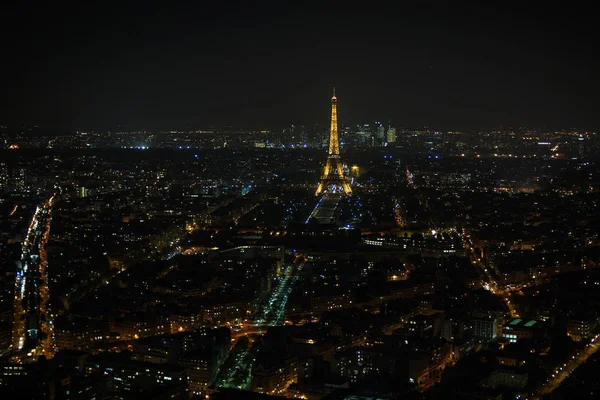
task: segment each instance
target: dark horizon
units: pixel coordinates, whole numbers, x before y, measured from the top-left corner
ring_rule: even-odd
[[[3,26],[4,76],[8,78],[0,99],[0,124],[19,126],[24,124],[68,130],[116,130],[120,126],[149,130],[190,129],[229,125],[263,128],[328,123],[331,89],[335,85],[339,100],[339,118],[342,125],[391,120],[398,127],[428,126],[441,130],[468,130],[512,126],[596,129],[600,124],[597,96],[600,82],[591,75],[599,63],[593,47],[592,14],[580,9],[506,3],[496,10],[480,5],[443,6],[433,3],[423,6],[403,6],[390,9],[354,9],[347,5],[322,7],[263,4],[259,6],[181,6],[168,8],[150,6],[139,9],[129,4],[117,7],[83,5],[75,8],[13,6],[6,14]]]

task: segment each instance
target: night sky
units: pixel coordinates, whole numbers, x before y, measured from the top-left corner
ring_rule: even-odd
[[[195,128],[228,125],[252,127],[273,127],[305,123],[328,124],[331,87],[337,86],[340,122],[350,124],[391,119],[396,127],[426,126],[443,130],[485,128],[520,125],[596,129],[600,124],[598,93],[600,86],[595,10],[571,1],[557,6],[550,2],[491,2],[499,9],[462,2],[412,2],[391,8],[367,1],[353,7],[347,2],[325,2],[320,6],[250,1],[242,6],[235,2],[198,2],[185,6],[173,6],[170,1],[123,3],[119,6],[43,2],[21,1],[2,10],[0,123],[9,125],[34,124],[47,127],[84,130],[129,128],[134,129]]]

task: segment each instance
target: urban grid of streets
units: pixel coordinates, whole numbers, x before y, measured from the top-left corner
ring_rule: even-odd
[[[240,347],[235,347],[231,354],[233,363],[224,363],[231,366],[220,373],[217,386],[227,387],[250,390],[252,367],[257,357],[257,347],[252,345],[253,341],[252,335],[263,334],[267,327],[282,324],[287,297],[298,274],[293,271],[293,266],[288,266],[282,278],[255,314],[255,320],[233,335],[233,344],[241,337],[248,338],[248,342],[242,343]],[[510,298],[513,293],[518,292],[527,287],[539,284],[531,282],[527,284],[515,285],[503,285],[494,266],[487,263],[477,252],[469,234],[464,232],[461,235],[465,249],[469,252],[472,264],[480,275],[483,287],[501,298],[509,312],[511,318],[519,318],[519,313]],[[583,352],[573,355],[571,360],[561,367],[557,367],[553,374],[535,393],[531,394],[531,398],[538,399],[541,395],[550,393],[559,386],[568,375],[598,350],[598,344],[594,343],[598,337],[587,345]],[[429,367],[429,373],[425,374],[419,383],[419,391],[425,391],[431,387],[438,381],[442,371],[453,362],[449,357]],[[412,175],[408,169],[406,175],[409,186],[415,188],[412,182]],[[401,217],[401,206],[396,202],[395,212],[397,217]],[[422,205],[428,204],[424,201],[422,193],[417,189],[417,195]],[[430,215],[430,221],[433,231],[437,229],[438,225]],[[315,215],[325,196],[323,196],[311,214]],[[587,265],[583,268],[596,267]]]
[[[17,270],[15,287],[13,331],[14,362],[34,362],[42,355],[50,359],[55,352],[52,322],[53,316],[48,309],[49,300],[46,246],[48,241],[55,195],[36,209],[23,244],[20,264]],[[224,363],[215,382],[216,386],[247,390],[251,389],[252,367],[256,360],[258,348],[255,344],[255,336],[264,334],[269,326],[283,325],[287,300],[302,268],[302,264],[292,264],[285,267],[281,275],[266,296],[259,300],[252,319],[233,332],[232,337],[232,349],[228,361]],[[512,318],[517,318],[519,314],[510,298],[511,294],[535,283],[523,284],[517,287],[501,284],[494,266],[487,263],[478,254],[468,233],[461,233],[464,247],[469,251],[472,264],[476,267],[482,281],[482,286],[503,300]],[[578,367],[599,349],[596,336],[582,351],[572,356],[570,360],[563,365],[556,368],[546,382],[539,386],[528,398],[538,399],[554,390]],[[421,383],[421,389],[425,390],[435,384],[440,372],[453,361],[447,359],[434,366],[436,371]],[[401,227],[401,205],[396,201],[395,210],[397,221]],[[167,254],[167,260],[180,252],[177,246],[174,252]],[[407,179],[410,185],[412,176],[407,170]],[[586,264],[583,268],[593,268],[597,266]],[[432,226],[436,226],[435,221],[430,219]],[[417,189],[417,193],[422,201],[421,194]]]
[[[16,272],[13,324],[13,348],[15,352],[13,360],[17,362],[33,362],[43,355],[47,358],[51,358],[55,351],[53,329],[53,316],[49,310],[48,267],[46,245],[49,239],[49,234],[52,217],[52,210],[55,200],[55,195],[36,209],[22,246],[21,260]]]
[[[476,252],[475,247],[468,233],[462,233],[463,245],[465,249],[469,252],[471,261],[475,267],[482,281],[483,287],[501,298],[509,311],[511,318],[518,318],[519,314],[514,303],[510,298],[513,293],[518,292],[527,287],[539,284],[533,282],[517,285],[503,285],[499,283],[500,279],[496,278],[499,274],[495,267],[489,264]],[[536,400],[556,389],[569,375],[599,349],[599,345],[596,342],[600,335],[597,335],[588,343],[583,351],[573,355],[569,361],[562,366],[556,368],[546,382],[539,387],[528,398]],[[407,167],[406,176],[409,187],[415,187],[413,183],[413,176]],[[598,268],[596,264],[584,263],[580,269],[593,268]],[[421,385],[421,389],[428,389],[433,383],[430,379],[426,384]],[[563,268],[562,271],[556,271],[556,273],[567,272],[577,270],[573,268]],[[420,199],[422,204],[426,204],[421,193],[417,189],[417,195]],[[441,363],[438,368],[443,370],[445,364],[451,364],[447,361]],[[430,219],[432,226],[437,226],[434,220]],[[544,282],[540,278],[540,282]]]

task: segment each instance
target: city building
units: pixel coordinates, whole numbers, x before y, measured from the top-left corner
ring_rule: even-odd
[[[576,317],[569,318],[567,326],[567,334],[575,341],[580,341],[590,339],[597,334],[597,329],[600,325],[600,320],[597,316],[589,314],[585,314],[578,318]]]
[[[519,318],[515,318],[503,326],[502,332],[503,332],[502,336],[510,340],[508,341],[515,344],[518,340],[525,339],[531,339],[535,337],[540,331],[541,326],[541,322],[534,320],[525,321]]]
[[[395,143],[396,143],[397,137],[396,128],[392,127],[389,127],[387,133],[387,142],[392,144]]]
[[[492,340],[497,337],[498,323],[496,319],[492,317],[488,317],[486,318],[474,318],[472,321],[472,327],[473,337],[487,341]]]

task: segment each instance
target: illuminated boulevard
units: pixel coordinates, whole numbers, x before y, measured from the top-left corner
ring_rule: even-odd
[[[48,307],[49,299],[46,245],[48,241],[55,197],[53,195],[49,200],[36,209],[25,239],[23,243],[20,264],[17,269],[15,284],[14,311],[13,320],[13,347],[14,355],[12,360],[19,363],[36,361],[39,356],[43,355],[47,358],[51,358],[55,352],[52,322],[52,316],[49,312]]]
[[[509,311],[511,318],[517,318],[519,315],[514,305],[507,296],[511,293],[499,285],[497,280],[494,276],[492,271],[489,270],[492,268],[485,264],[483,260],[476,254],[475,254],[473,245],[469,235],[463,235],[463,243],[465,248],[469,251],[472,264],[477,267],[477,271],[483,282],[483,287],[501,298]]]
[[[253,346],[254,340],[253,335],[263,335],[270,326],[283,325],[286,303],[302,268],[302,264],[292,264],[286,266],[281,276],[268,294],[264,296],[257,308],[254,316],[239,331],[232,334],[232,342],[233,348],[228,358],[224,363],[216,380],[216,386],[237,389],[250,390],[252,367],[257,355],[257,346]]]
[[[548,380],[542,385],[530,396],[526,399],[538,400],[542,398],[542,397],[551,393],[562,384],[563,381],[577,368],[588,360],[590,356],[591,356],[599,350],[599,345],[597,342],[600,337],[600,333],[590,340],[589,342],[583,350],[572,356],[570,360],[561,366],[555,368]]]

